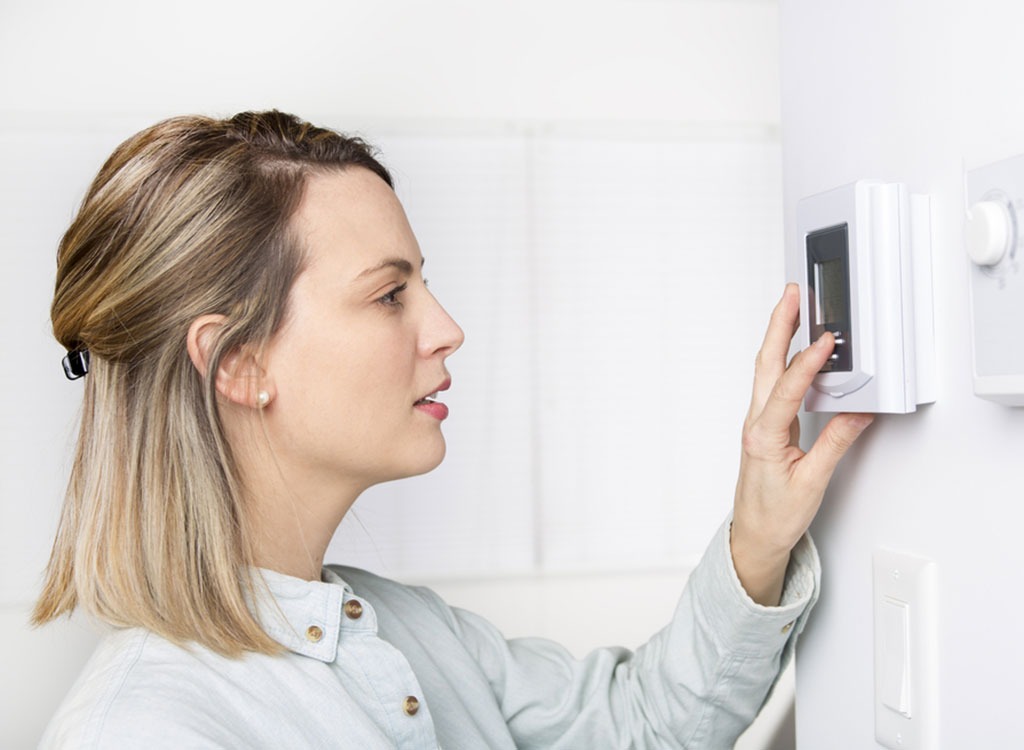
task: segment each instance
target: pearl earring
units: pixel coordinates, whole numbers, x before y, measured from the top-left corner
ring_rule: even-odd
[[[270,400],[270,395],[268,391],[260,390],[257,395],[257,404],[260,409],[264,408],[269,404]]]

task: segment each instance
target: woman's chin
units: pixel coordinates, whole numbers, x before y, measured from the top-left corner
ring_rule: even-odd
[[[439,437],[436,444],[410,457],[408,461],[403,461],[401,465],[396,467],[396,474],[383,481],[388,481],[422,475],[428,473],[436,468],[442,463],[446,453],[446,444],[443,437]]]

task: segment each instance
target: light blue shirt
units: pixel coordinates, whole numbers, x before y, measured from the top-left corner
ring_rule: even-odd
[[[250,654],[233,661],[198,645],[185,649],[142,629],[119,630],[105,637],[46,731],[42,748],[339,748],[362,750],[572,749],[678,748],[726,750],[753,719],[787,660],[817,594],[820,563],[808,536],[794,550],[780,607],[760,607],[746,596],[732,566],[726,522],[687,583],[672,621],[634,653],[622,648],[598,649],[579,661],[557,643],[533,638],[507,640],[482,617],[447,605],[429,589],[401,585],[358,569],[325,567],[322,582],[310,582],[262,570],[269,591],[256,606],[267,632],[288,650],[281,656]],[[608,616],[629,616],[610,604]]]

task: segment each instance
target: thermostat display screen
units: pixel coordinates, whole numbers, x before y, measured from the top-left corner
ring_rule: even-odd
[[[849,244],[848,224],[842,224],[808,233],[806,237],[807,273],[809,301],[811,342],[828,330],[836,336],[837,342],[832,359],[822,368],[822,372],[852,371],[853,364],[852,359],[853,333],[851,329],[850,297]]]
[[[842,317],[846,292],[842,261],[839,258],[816,262],[814,266],[817,306],[817,316],[820,321],[836,320]]]

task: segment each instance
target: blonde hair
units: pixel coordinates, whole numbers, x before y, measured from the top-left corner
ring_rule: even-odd
[[[55,295],[51,309],[54,337],[69,350],[87,349],[90,355],[79,436],[60,523],[33,622],[39,625],[79,607],[116,626],[141,626],[179,643],[194,641],[230,657],[249,651],[272,653],[280,650],[250,612],[252,552],[242,485],[217,410],[215,375],[223,356],[242,347],[265,344],[284,320],[289,290],[303,266],[303,253],[288,227],[310,173],[357,167],[369,168],[391,186],[391,177],[363,141],[310,125],[289,114],[244,112],[226,120],[190,116],[168,119],[133,136],[115,150],[95,178],[74,221],[59,244]],[[189,326],[200,314],[223,314],[227,320],[210,354],[205,379],[195,368],[185,347]]]

